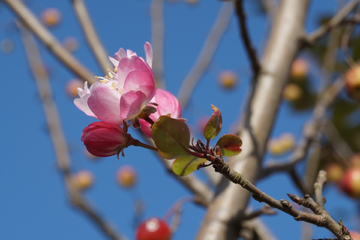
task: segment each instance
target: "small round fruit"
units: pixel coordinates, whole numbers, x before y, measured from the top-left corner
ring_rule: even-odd
[[[218,77],[218,80],[221,86],[226,89],[230,89],[234,88],[238,80],[237,74],[235,72],[228,70],[221,72]]]
[[[268,145],[269,150],[272,155],[280,155],[284,152],[283,150],[283,146],[280,140],[278,139],[271,139],[269,143],[269,147]]]
[[[327,173],[327,181],[330,182],[335,182],[335,183],[339,182],[342,178],[344,174],[344,170],[343,169],[339,164],[335,163],[329,163],[324,166],[324,169]]]
[[[359,232],[351,231],[350,230],[350,234],[353,240],[360,240],[360,233]]]
[[[340,189],[343,191],[349,196],[353,198],[359,198],[360,196],[360,168],[349,168],[344,174],[341,180],[340,185]]]
[[[136,234],[136,240],[170,240],[171,236],[171,231],[167,223],[164,221],[158,218],[153,217],[141,223],[140,224],[137,229]]]
[[[308,64],[307,60],[306,60],[302,58],[297,58],[299,59],[295,59],[292,65],[291,72],[291,77],[296,80],[305,78],[308,72]]]
[[[68,95],[72,98],[74,98],[79,97],[77,89],[79,88],[83,88],[84,84],[83,81],[82,81],[78,79],[72,79],[68,81],[66,85],[66,91]]]
[[[286,152],[290,150],[292,148],[293,148],[295,142],[295,138],[293,134],[289,133],[285,133],[281,135],[280,140],[280,141],[282,145],[283,151]]]
[[[356,66],[348,70],[345,74],[345,76],[346,90],[349,96],[355,100],[360,101],[360,66]]]
[[[136,182],[137,178],[136,170],[132,167],[128,165],[127,165],[120,167],[116,174],[116,179],[119,185],[123,187],[129,188],[133,186]]]
[[[78,48],[78,42],[76,38],[69,36],[70,37],[66,37],[63,41],[63,45],[68,51],[73,52],[77,50]]]
[[[350,157],[349,162],[352,167],[360,167],[360,153],[356,153],[354,154]]]
[[[283,94],[284,99],[288,100],[289,101],[296,101],[300,99],[303,93],[302,89],[296,84],[292,83],[290,83],[286,85],[284,89]]]
[[[55,8],[49,8],[45,10],[41,13],[41,18],[44,24],[48,26],[52,27],[56,25],[60,22],[61,18],[61,14],[59,10]]]
[[[94,179],[93,175],[90,171],[84,170],[78,172],[72,176],[72,180],[75,187],[80,190],[83,190],[87,189],[93,185]]]

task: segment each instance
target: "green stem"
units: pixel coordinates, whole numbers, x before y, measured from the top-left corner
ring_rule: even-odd
[[[132,145],[137,146],[138,146],[148,149],[156,151],[158,151],[158,150],[157,148],[146,144],[134,139]]]

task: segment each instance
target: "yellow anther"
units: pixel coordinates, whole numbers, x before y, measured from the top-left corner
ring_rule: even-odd
[[[115,74],[118,70],[117,68],[114,68],[114,69]]]

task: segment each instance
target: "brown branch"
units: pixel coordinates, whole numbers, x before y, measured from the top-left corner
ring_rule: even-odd
[[[56,57],[76,75],[84,81],[87,81],[91,84],[95,82],[94,75],[84,66],[65,49],[57,40],[40,22],[30,10],[19,0],[3,0],[14,12],[20,19],[43,43]]]
[[[360,0],[354,0],[347,3],[330,21],[325,24],[321,26],[313,32],[306,36],[304,40],[309,44],[311,45],[313,44],[320,38],[334,27],[338,26],[346,17],[357,5],[360,1]]]
[[[264,178],[276,172],[287,171],[291,171],[297,163],[304,159],[311,143],[315,140],[318,134],[323,127],[324,119],[326,112],[329,107],[333,102],[340,91],[344,85],[344,77],[340,76],[323,94],[317,102],[313,111],[313,116],[311,121],[306,124],[303,130],[303,138],[299,145],[297,146],[288,160],[282,163],[269,165],[263,169],[259,176],[259,180],[260,179]]]
[[[88,44],[95,58],[103,71],[104,75],[107,75],[108,71],[107,70],[113,68],[109,61],[108,56],[99,38],[93,25],[85,4],[83,0],[71,0],[73,5],[74,10],[79,21],[81,27],[83,31]]]
[[[306,184],[304,182],[298,175],[295,169],[295,167],[288,172],[290,176],[293,181],[294,184],[296,185],[303,195],[310,192],[310,190]]]
[[[64,177],[65,185],[69,195],[69,199],[74,206],[92,220],[96,225],[109,239],[118,240],[124,240],[127,238],[123,237],[112,228],[112,224],[105,221],[84,198],[81,193],[74,185],[72,179],[70,165],[70,159],[66,142],[64,137],[56,104],[53,100],[51,88],[45,68],[41,60],[40,54],[32,35],[27,29],[18,24],[30,67],[35,78],[39,94],[42,101],[44,110],[46,117],[55,152],[58,166]]]
[[[273,209],[273,208],[268,205],[266,205],[259,209],[245,215],[242,219],[242,221],[247,221],[258,217],[262,215],[274,215],[278,213]]]
[[[164,62],[163,58],[164,56],[164,0],[152,0],[151,9],[151,22],[153,53],[153,64],[152,68],[154,73],[156,87],[165,89],[165,82],[163,78],[164,70]]]
[[[266,149],[266,144],[273,127],[279,104],[282,98],[282,91],[288,79],[292,62],[301,46],[302,33],[308,4],[308,0],[281,0],[279,4],[272,26],[263,56],[261,62],[262,69],[255,81],[254,89],[247,103],[239,129],[239,137],[243,140],[242,153],[228,159],[229,163],[234,170],[241,173],[252,182],[256,182],[261,167],[261,163]],[[234,184],[229,184],[229,181],[223,177],[217,188],[217,194],[208,208],[204,219],[202,223],[196,239],[199,240],[207,239],[212,240],[234,240],[238,238],[238,229],[236,224],[247,207],[250,195],[249,192]]]
[[[248,29],[246,25],[246,17],[243,6],[243,0],[236,0],[235,2],[234,0],[236,12],[238,17],[238,21],[240,29],[241,37],[244,43],[246,51],[250,60],[254,76],[257,76],[260,70],[261,69],[260,64],[257,58],[255,48],[254,48],[250,39],[249,33]]]
[[[184,80],[182,84],[178,94],[178,98],[183,109],[185,108],[198,82],[204,73],[207,69],[211,61],[221,39],[229,23],[230,19],[232,15],[233,7],[231,2],[224,2],[219,12],[216,20],[211,30],[201,51],[193,67]]]
[[[325,171],[321,170],[318,174],[316,181],[314,184],[314,190],[315,194],[316,202],[319,206],[324,207],[325,202],[326,202],[324,197],[322,195],[323,186],[325,183],[327,179],[327,175]]]
[[[321,203],[316,203],[309,195],[305,195],[305,198],[301,198],[293,194],[287,194],[291,199],[298,204],[310,209],[314,214],[307,213],[299,210],[293,207],[289,201],[283,199],[279,201],[270,196],[259,189],[248,180],[242,175],[231,168],[228,163],[224,162],[222,158],[217,158],[213,165],[215,171],[220,173],[229,180],[234,183],[239,185],[247,190],[253,194],[253,198],[257,201],[266,203],[270,206],[278,209],[294,217],[298,221],[303,221],[308,222],[317,226],[326,228],[330,231],[336,236],[340,239],[348,239],[349,235],[343,233],[342,228],[336,221],[331,218],[330,214],[326,211]],[[323,185],[324,176],[323,171],[320,171],[319,176],[315,185]],[[318,191],[322,190],[321,188],[317,187]],[[326,179],[326,173],[325,175],[325,181]]]

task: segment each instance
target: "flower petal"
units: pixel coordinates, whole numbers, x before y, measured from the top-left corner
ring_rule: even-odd
[[[77,107],[87,115],[91,117],[93,117],[97,118],[96,116],[91,110],[88,105],[88,100],[91,95],[89,94],[81,98],[78,98],[74,99],[74,103],[76,106]]]
[[[172,94],[169,92],[165,90],[160,89],[156,89],[154,99],[155,97],[155,101],[158,105],[157,109],[159,115],[164,115],[171,114],[172,119],[173,118],[181,118],[181,108],[179,100]]]
[[[153,50],[151,44],[148,42],[146,42],[144,46],[146,58],[146,61],[150,67],[151,68],[152,68],[153,54]]]
[[[97,117],[99,119],[107,123],[122,125],[123,120],[119,117],[120,113],[119,103],[120,101],[120,94],[116,91],[111,89],[107,86],[101,83],[97,82],[92,85],[90,89],[91,95],[88,100],[88,105],[91,110]]]
[[[119,51],[115,53],[114,58],[119,61],[123,58],[126,58],[127,56],[127,55],[124,50],[125,49],[121,48],[118,50]]]
[[[145,94],[146,98],[146,101],[149,102],[153,97],[155,93],[155,84],[154,80],[153,75],[148,73],[148,71],[141,70],[138,70],[130,72],[126,78],[124,85],[124,93],[128,92],[132,90],[136,91],[140,91]]]
[[[117,67],[118,71],[117,74],[118,83],[120,88],[123,88],[124,84],[126,78],[129,73],[135,70],[144,70],[148,71],[150,75],[153,75],[151,68],[140,58],[136,56],[134,56],[130,59],[131,58],[124,58],[119,61],[119,63]]]
[[[125,119],[123,120],[127,121],[131,119],[140,113],[142,108],[147,104],[146,99],[146,95],[140,91],[131,91],[122,95],[120,99],[120,118]]]

